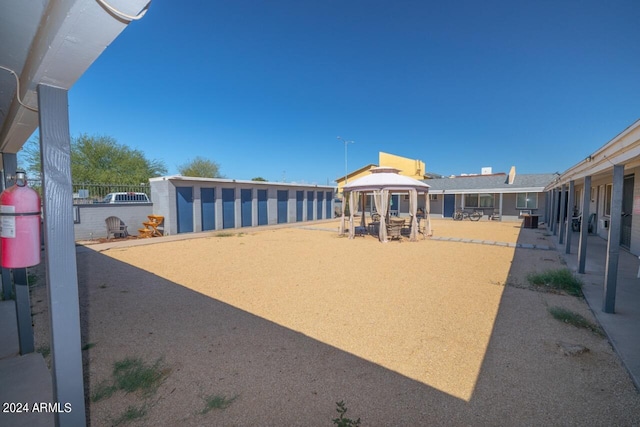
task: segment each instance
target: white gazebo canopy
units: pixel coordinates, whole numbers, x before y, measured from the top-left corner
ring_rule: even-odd
[[[424,194],[426,211],[425,216],[427,232],[430,236],[430,206],[428,193],[430,186],[418,180],[398,174],[399,170],[391,167],[382,166],[370,169],[371,174],[348,183],[343,188],[345,199],[349,194],[349,202],[351,207],[349,220],[350,224],[349,231],[349,239],[355,238],[354,223],[354,209],[360,193],[372,193],[376,209],[380,214],[379,240],[387,243],[386,217],[392,193],[409,193],[409,208],[412,219],[410,241],[417,241],[417,206],[418,194]],[[344,235],[345,225],[344,211],[346,203],[342,203],[342,215],[340,233]],[[363,213],[361,226],[364,226],[364,211]]]

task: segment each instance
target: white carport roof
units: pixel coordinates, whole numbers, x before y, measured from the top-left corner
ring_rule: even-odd
[[[112,13],[97,0],[1,0],[0,7],[0,65],[14,72],[0,68],[0,153],[17,153],[38,126],[38,113],[29,108],[37,109],[37,85],[42,84],[68,90],[127,26],[129,21]],[[136,15],[147,8],[151,0],[107,0],[110,6],[128,15]],[[16,74],[19,80],[19,97],[24,105],[19,104],[17,97]]]
[[[364,192],[384,189],[392,191],[406,191],[414,189],[421,193],[428,193],[430,186],[425,183],[403,175],[398,174],[399,170],[394,168],[386,167],[377,167],[370,169],[371,174],[355,180],[347,184],[343,187],[345,191],[359,191]]]

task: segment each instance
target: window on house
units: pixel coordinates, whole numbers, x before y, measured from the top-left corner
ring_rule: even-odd
[[[605,188],[604,209],[604,214],[608,216],[612,215],[611,214],[611,210],[612,188],[612,184],[607,184]]]
[[[494,208],[494,195],[487,193],[482,193],[480,194],[465,194],[465,201],[464,206],[468,208]]]
[[[478,194],[465,194],[464,197],[464,206],[466,207],[475,208],[479,207],[478,202]]]
[[[437,194],[429,194],[429,199],[433,201],[436,200],[437,200]]]
[[[537,193],[517,193],[516,202],[516,209],[537,209]]]

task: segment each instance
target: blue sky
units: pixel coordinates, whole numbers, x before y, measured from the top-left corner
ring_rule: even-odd
[[[482,167],[491,166],[494,172],[507,171],[514,164],[519,174],[564,171],[600,147],[640,117],[640,1],[620,1],[423,1],[328,0],[220,1],[186,0],[178,2],[155,0],[143,20],[131,24],[69,91],[71,132],[113,136],[118,141],[166,163],[170,174],[177,173],[177,166],[199,155],[218,162],[225,177],[248,180],[259,175],[273,181],[330,184],[345,172],[344,144],[336,136],[356,141],[348,147],[349,171],[377,161],[379,150],[426,161],[428,171],[444,174],[479,173]]]

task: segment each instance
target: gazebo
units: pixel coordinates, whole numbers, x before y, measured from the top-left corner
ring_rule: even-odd
[[[417,218],[418,194],[424,194],[425,200],[425,218],[427,235],[431,235],[430,222],[430,203],[428,194],[430,186],[422,182],[409,177],[399,175],[399,170],[394,168],[381,166],[370,169],[371,174],[348,183],[343,188],[344,202],[348,194],[350,207],[349,224],[349,238],[353,239],[355,235],[354,220],[355,207],[360,194],[372,194],[376,210],[380,215],[379,238],[380,242],[387,242],[386,218],[392,193],[409,193],[409,212],[411,216],[411,224],[410,241],[417,241],[418,227]],[[343,201],[340,233],[345,234],[345,204]],[[364,208],[362,210],[361,226],[364,226]]]

